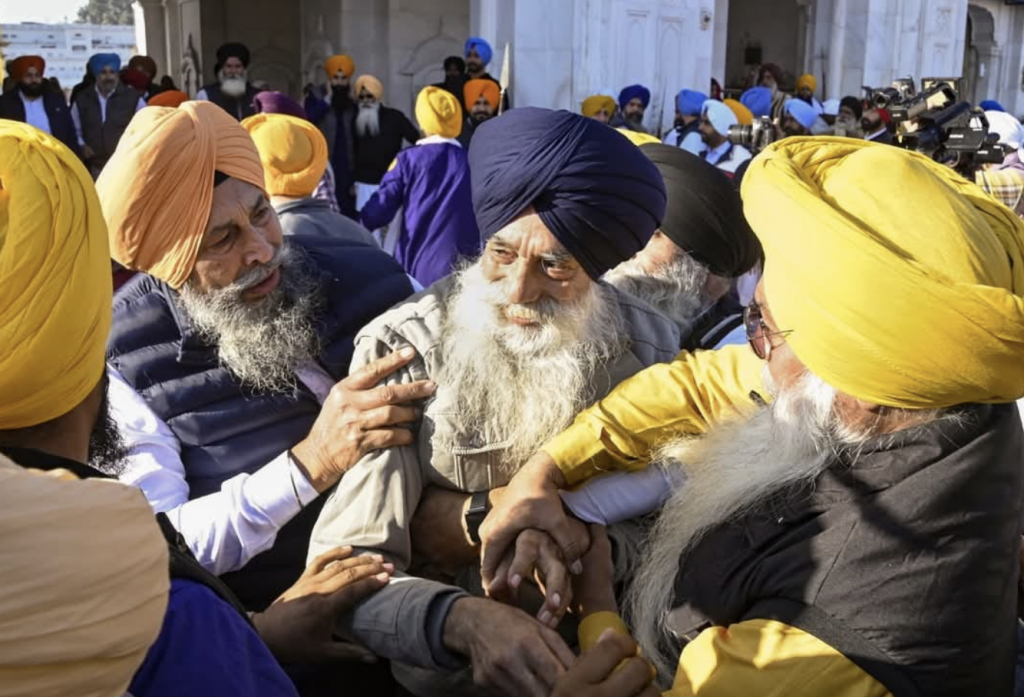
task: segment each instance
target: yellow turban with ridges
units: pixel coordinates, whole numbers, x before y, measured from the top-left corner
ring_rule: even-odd
[[[325,62],[324,69],[329,79],[334,76],[340,71],[347,77],[351,77],[355,69],[355,65],[351,57],[345,54],[340,54],[329,57]]]
[[[23,123],[0,119],[0,337],[0,430],[23,428],[56,419],[79,405],[100,381],[104,368],[105,346],[111,323],[112,279],[106,227],[91,177],[76,156],[59,141]]]
[[[143,494],[136,488],[116,481],[64,479],[46,474],[28,472],[0,455],[0,578],[5,592],[0,596],[0,697],[68,695],[79,697],[118,697],[124,694],[160,631],[166,611],[169,587],[167,544]]]
[[[871,403],[901,408],[939,408],[973,402],[1009,402],[1024,394],[1024,224],[1007,208],[952,171],[922,155],[889,146],[843,138],[807,137],[786,139],[770,146],[751,162],[742,185],[745,215],[766,251],[764,290],[775,323],[796,355],[813,372],[840,391]]]
[[[614,97],[607,95],[594,95],[583,99],[581,113],[585,116],[591,118],[603,109],[610,116],[614,114],[616,109],[616,101]]]
[[[283,114],[261,113],[244,119],[241,124],[249,133],[258,150],[264,171],[266,189],[269,194],[294,197],[307,197],[311,195],[325,172],[328,161],[328,147],[325,139],[319,129],[307,120]]]
[[[110,250],[114,259],[127,268],[146,272],[177,289],[183,285],[192,272],[211,212],[216,171],[264,190],[264,174],[258,151],[248,133],[236,120],[215,104],[205,101],[188,101],[177,108],[147,107],[133,117],[118,146],[96,183],[96,187],[109,230]]]
[[[432,86],[428,86],[421,90],[417,98],[415,106],[415,113],[418,124],[426,135],[437,135],[447,138],[455,138],[460,135],[462,128],[462,110],[457,98],[448,91]]]

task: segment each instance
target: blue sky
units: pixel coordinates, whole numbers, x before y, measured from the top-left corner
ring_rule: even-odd
[[[26,21],[35,21],[49,23],[62,23],[66,17],[68,21],[74,21],[77,15],[77,9],[86,3],[82,0],[0,0],[0,25],[8,23],[16,23]]]

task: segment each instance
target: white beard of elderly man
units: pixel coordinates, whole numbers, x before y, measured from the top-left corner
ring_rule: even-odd
[[[415,444],[369,455],[349,473],[327,503],[313,531],[309,555],[343,541],[368,554],[381,554],[398,569],[397,580],[339,624],[338,632],[392,660],[395,674],[406,688],[419,696],[480,694],[469,678],[492,693],[544,697],[572,659],[564,640],[554,632],[564,609],[530,608],[531,613],[486,599],[473,575],[479,552],[476,530],[489,505],[537,445],[569,425],[580,410],[645,366],[668,359],[676,353],[678,334],[672,322],[646,304],[596,280],[610,266],[637,252],[663,211],[663,187],[655,169],[632,144],[600,124],[568,113],[519,108],[482,126],[471,149],[476,217],[488,242],[481,257],[374,321],[360,332],[352,369],[391,350],[411,346],[421,355],[392,384],[427,378],[437,384],[437,394],[425,406]],[[532,152],[544,149],[542,134],[587,123],[566,145],[577,147],[575,178],[542,177],[544,170],[495,173],[502,156],[492,151],[498,141]],[[599,190],[618,181],[588,172],[617,166],[644,183],[620,199]],[[562,223],[581,215],[603,220],[617,213],[636,227],[593,229],[578,237]],[[541,212],[528,203],[517,212],[508,201],[550,200]],[[567,579],[552,581],[566,598],[571,592]],[[578,188],[589,184],[594,188],[581,196]],[[548,167],[541,156],[531,166]],[[486,195],[477,178],[489,182]],[[512,138],[518,128],[527,134]]]

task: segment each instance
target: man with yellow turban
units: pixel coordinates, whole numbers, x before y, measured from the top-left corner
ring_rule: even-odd
[[[349,218],[356,218],[353,194],[354,128],[357,106],[352,96],[351,83],[355,68],[354,60],[344,53],[328,57],[323,66],[327,81],[324,86],[310,84],[305,87],[303,106],[310,121],[320,129],[326,139],[331,167],[333,171],[338,209]]]
[[[358,649],[334,644],[309,617],[311,608],[335,616],[383,585],[388,568],[364,559],[347,559],[352,550],[333,549],[306,572],[301,583],[287,590],[288,601],[249,618],[225,585],[196,562],[164,515],[157,521],[139,490],[105,478],[94,466],[117,472],[124,463],[125,449],[110,413],[103,351],[110,325],[111,289],[106,225],[89,175],[74,155],[52,138],[25,125],[4,121],[0,128],[0,283],[14,291],[0,297],[0,337],[5,350],[0,356],[0,390],[5,396],[0,412],[0,562],[7,602],[0,601],[0,695],[67,694],[116,697],[128,691],[138,697],[170,694],[232,694],[295,697],[295,689],[268,649],[284,660],[316,656],[364,657]],[[40,474],[33,477],[3,457]]]
[[[1014,401],[1024,393],[1024,225],[1013,212],[952,172],[919,154],[840,138],[809,138],[778,141],[752,161],[741,187],[746,216],[765,249],[765,274],[745,318],[750,347],[688,354],[639,374],[581,416],[518,473],[484,525],[483,577],[493,590],[526,571],[521,558],[494,572],[520,531],[531,527],[552,533],[574,570],[585,547],[570,536],[558,491],[602,471],[645,467],[651,460],[677,474],[678,486],[652,529],[645,561],[637,570],[628,601],[630,628],[666,680],[675,671],[671,697],[764,694],[803,696],[1010,694],[1013,686],[1024,437]],[[580,631],[586,647],[609,625],[624,632],[603,564],[591,558],[577,585],[592,602]],[[630,648],[623,642],[620,651],[596,650],[569,672],[607,674]],[[667,636],[668,631],[684,642],[681,656]]]
[[[107,350],[114,417],[133,448],[119,477],[141,487],[156,509],[166,512],[204,567],[216,574],[238,571],[224,578],[249,608],[263,609],[299,578],[318,499],[367,450],[412,438],[407,430],[387,427],[412,420],[410,408],[380,409],[387,398],[402,402],[429,394],[429,387],[417,382],[403,392],[379,393],[368,388],[411,357],[392,356],[363,373],[347,377],[356,330],[411,292],[411,284],[396,262],[378,249],[342,240],[296,236],[285,238],[265,190],[266,174],[247,130],[217,106],[197,100],[173,109],[149,107],[138,114],[97,187],[109,229],[112,256],[124,266],[141,272],[117,292]]]
[[[400,151],[394,166],[384,175],[379,188],[361,210],[361,221],[366,228],[375,230],[388,225],[401,208],[402,214],[393,255],[410,276],[425,287],[450,274],[460,259],[476,257],[480,250],[480,237],[472,207],[469,170],[466,152],[457,139],[462,127],[462,111],[456,98],[444,89],[428,85],[418,95],[415,108],[416,117],[424,137],[417,141],[416,146]]]
[[[46,133],[52,134],[78,155],[80,150],[69,110],[62,94],[57,94],[48,89],[48,85],[44,77],[45,61],[41,56],[31,55],[24,55],[7,62],[6,68],[16,86],[0,95],[0,118],[27,123]]]
[[[259,152],[265,175],[265,187],[279,219],[283,234],[288,235],[320,236],[375,246],[376,242],[367,230],[354,221],[333,210],[329,201],[314,196],[328,166],[327,144],[321,132],[306,119],[279,113],[260,113],[242,121],[242,125],[249,133]]]
[[[463,104],[468,115],[463,126],[459,139],[464,148],[468,148],[476,128],[496,115],[500,98],[500,86],[491,79],[483,78],[476,78],[466,82],[463,91]]]
[[[371,75],[361,75],[354,85],[354,92],[358,102],[358,110],[354,125],[354,150],[355,208],[358,213],[378,188],[383,177],[402,148],[404,141],[413,144],[419,139],[419,132],[402,111],[382,105],[384,89],[381,81]]]
[[[616,102],[614,97],[607,95],[593,95],[583,100],[582,104],[581,113],[585,116],[596,120],[601,123],[608,124],[616,112]]]

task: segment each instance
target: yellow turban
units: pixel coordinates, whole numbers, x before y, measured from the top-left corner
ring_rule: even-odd
[[[258,152],[246,130],[221,108],[208,101],[189,101],[176,108],[147,107],[134,116],[96,185],[109,230],[111,252],[114,259],[127,268],[144,271],[178,289],[190,277],[211,212],[216,171],[264,189],[264,175]]]
[[[804,86],[810,89],[812,93],[816,90],[817,83],[815,77],[810,74],[801,75],[796,82],[796,90],[799,92]]]
[[[652,143],[660,143],[661,141],[656,137],[649,134],[643,133],[620,127],[616,129],[616,130],[630,140],[634,145],[639,146]]]
[[[167,544],[142,493],[133,487],[106,480],[67,480],[29,472],[0,457],[0,584],[0,697],[70,695],[77,697],[116,697],[123,695],[160,631],[166,610],[169,585]]]
[[[903,408],[938,408],[973,402],[1008,402],[1024,396],[1024,244],[1024,224],[1010,210],[950,170],[915,152],[844,138],[809,137],[783,140],[770,146],[752,161],[741,186],[745,214],[766,253],[764,284],[771,313],[793,351],[808,368],[838,390],[871,403]]]
[[[334,76],[340,71],[347,77],[351,77],[355,69],[355,65],[351,57],[345,54],[340,54],[329,57],[325,62],[324,69],[329,78]]]
[[[363,89],[364,89],[374,96],[378,103],[382,101],[384,89],[382,84],[379,79],[372,75],[364,74],[357,79],[354,88],[354,94],[357,98]]]
[[[244,119],[241,124],[249,133],[259,152],[265,175],[266,190],[269,194],[296,197],[307,197],[311,195],[325,172],[328,161],[328,147],[325,139],[319,129],[307,120],[283,114],[261,113]]]
[[[614,115],[616,108],[616,101],[614,97],[606,95],[594,95],[583,100],[581,112],[585,117],[593,117],[602,109],[606,111],[609,116]]]
[[[415,115],[420,127],[426,135],[437,135],[447,138],[455,138],[460,135],[462,128],[462,110],[456,98],[447,91],[433,86],[429,86],[421,90],[417,98],[415,109]]]
[[[104,370],[105,346],[111,323],[112,279],[106,227],[91,178],[77,157],[57,140],[23,123],[0,120],[0,335],[0,430],[23,428],[56,419],[79,405],[99,382]]]
[[[742,125],[752,125],[754,117],[752,112],[744,105],[740,102],[734,99],[725,99],[723,103],[731,109],[736,116],[739,124]]]

